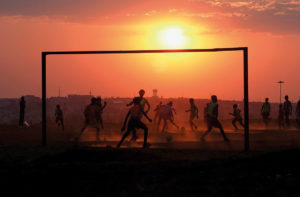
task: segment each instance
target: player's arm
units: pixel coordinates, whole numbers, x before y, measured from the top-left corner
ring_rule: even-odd
[[[173,110],[176,116],[176,112],[175,108],[172,108],[172,112]]]
[[[148,108],[146,108],[148,109],[144,112],[147,113],[150,111],[150,105],[148,101],[149,100],[146,100],[146,104]]]
[[[146,112],[144,112],[142,108],[141,106],[141,111],[143,115],[147,118],[149,122],[152,122],[152,119],[149,118]]]
[[[126,105],[126,106],[130,106],[133,105],[133,101],[131,101],[131,102]]]
[[[121,130],[124,131],[126,126],[126,124],[130,115],[131,111],[130,113],[130,110],[129,110],[124,121],[123,125]]]
[[[190,108],[189,110],[185,110],[185,112],[190,112],[191,110]]]
[[[104,110],[105,106],[106,108],[107,103],[108,102],[104,101],[104,105],[102,106],[101,111]]]
[[[197,107],[195,107],[196,111],[196,116],[198,120],[199,116],[199,114],[198,116],[199,112],[199,111]]]

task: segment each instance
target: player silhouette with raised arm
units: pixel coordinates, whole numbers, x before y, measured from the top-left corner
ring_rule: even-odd
[[[97,142],[99,139],[99,135],[100,131],[97,119],[97,114],[99,113],[100,109],[98,105],[97,104],[96,98],[92,97],[94,98],[91,98],[91,103],[85,108],[84,113],[85,121],[83,126],[78,137],[76,137],[76,140],[78,140],[83,133],[85,129],[89,126],[96,128],[96,136]]]
[[[150,105],[147,99],[144,98],[145,92],[145,90],[144,89],[140,89],[139,92],[139,97],[135,97],[137,100],[138,98],[139,103],[142,108],[142,109],[146,114],[148,113],[150,109]],[[131,141],[136,141],[138,137],[137,136],[136,130],[132,131],[132,136]],[[128,106],[130,106],[135,103],[133,101],[128,104],[126,105]],[[145,106],[147,106],[147,110],[145,110]]]

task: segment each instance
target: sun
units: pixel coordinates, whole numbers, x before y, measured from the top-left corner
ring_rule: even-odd
[[[163,34],[163,41],[166,46],[174,48],[175,47],[181,47],[184,42],[184,35],[183,37],[181,29],[177,28],[170,28],[166,30],[165,30]]]

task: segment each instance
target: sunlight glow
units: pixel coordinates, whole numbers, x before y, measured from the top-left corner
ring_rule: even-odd
[[[172,28],[165,30],[163,36],[163,40],[165,45],[169,47],[178,47],[182,45],[184,41],[184,35],[183,37],[181,29],[177,28]]]

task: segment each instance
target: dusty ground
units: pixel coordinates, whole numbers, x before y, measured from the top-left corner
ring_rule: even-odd
[[[258,194],[276,196],[300,196],[300,191],[298,185],[300,181],[300,163],[299,159],[300,153],[300,130],[283,131],[273,130],[252,130],[250,135],[251,143],[251,151],[247,153],[243,152],[243,131],[225,130],[232,142],[228,143],[223,142],[218,132],[214,131],[205,142],[200,143],[198,139],[201,133],[173,133],[173,140],[167,143],[164,135],[150,135],[150,140],[153,145],[151,149],[145,150],[138,148],[141,144],[132,144],[131,148],[127,148],[126,144],[120,149],[105,147],[108,145],[114,147],[116,142],[121,137],[117,126],[111,125],[104,133],[106,137],[106,142],[96,143],[93,129],[86,132],[78,144],[69,140],[78,133],[77,129],[68,128],[63,132],[50,126],[48,130],[48,147],[40,147],[41,134],[39,125],[29,129],[19,129],[14,126],[0,125],[0,187],[2,192],[9,192],[7,196],[158,196],[257,196]]]

